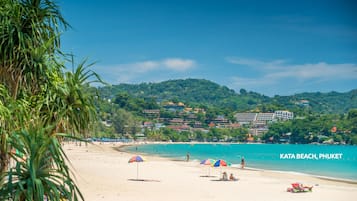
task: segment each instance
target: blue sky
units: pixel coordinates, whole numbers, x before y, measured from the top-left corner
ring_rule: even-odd
[[[333,91],[344,92],[357,88],[357,11],[357,1],[337,0],[262,1],[194,0],[139,1],[131,0],[75,0],[58,0],[64,18],[71,24],[72,29],[65,31],[62,36],[62,51],[75,54],[78,62],[86,58],[97,63],[91,68],[102,76],[104,80],[112,84],[127,83],[158,82],[173,79],[197,78],[210,80],[238,91],[242,88],[271,96],[276,95],[290,95],[302,92],[326,92]]]

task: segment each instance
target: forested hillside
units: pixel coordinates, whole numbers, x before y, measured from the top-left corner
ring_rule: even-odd
[[[247,111],[252,110],[266,112],[278,109],[287,109],[298,113],[302,111],[308,111],[316,113],[331,113],[340,114],[348,112],[352,108],[357,108],[357,89],[344,93],[335,92],[323,93],[318,92],[314,93],[304,93],[287,96],[281,96],[277,95],[273,97],[269,97],[255,92],[249,92],[243,89],[238,92],[210,81],[202,79],[187,79],[183,80],[171,80],[158,83],[124,84],[103,87],[99,89],[101,96],[107,98],[113,98],[120,93],[127,93],[134,97],[148,99],[146,98],[154,99],[158,102],[167,101],[179,101],[193,105],[203,105],[213,107],[224,108],[225,110],[240,111]]]
[[[103,88],[104,95],[107,96],[114,95],[119,92],[128,92],[130,95],[142,98],[145,97],[153,97],[159,100],[165,100],[180,99],[181,101],[185,101],[197,103],[202,102],[206,104],[217,104],[221,102],[221,100],[238,96],[235,91],[228,88],[206,80],[194,79],[188,79],[186,80],[172,80],[166,81],[159,83],[143,83],[135,85],[125,84],[115,85],[110,88],[107,87]]]
[[[290,96],[278,96],[270,97],[254,92],[250,92],[240,88],[238,92],[210,81],[199,79],[187,79],[185,80],[172,80],[159,83],[123,84],[98,88],[101,98],[97,103],[100,119],[106,122],[106,126],[98,125],[104,136],[133,135],[139,132],[150,140],[161,141],[234,141],[241,142],[252,141],[272,143],[328,143],[357,144],[357,131],[356,124],[357,110],[356,89],[346,93],[331,92],[327,93],[303,93]],[[267,130],[260,134],[255,134],[253,138],[248,135],[248,129],[258,129],[253,124],[245,125],[237,128],[235,113],[240,112],[269,113],[278,110],[288,110],[294,113],[295,118],[289,121],[281,121],[265,125]],[[155,123],[163,124],[164,128],[150,130],[147,126]],[[211,125],[214,121],[218,125]],[[146,128],[144,131],[138,128]]]
[[[304,93],[298,94],[291,96],[275,96],[274,99],[278,102],[286,106],[298,103],[302,100],[308,100],[308,105],[313,112],[330,113],[344,113],[348,112],[352,108],[357,108],[357,88],[346,93],[333,92],[325,93],[315,92],[317,93]]]
[[[253,92],[246,92],[245,90],[241,90],[244,94],[240,95],[233,90],[225,86],[221,86],[213,82],[202,79],[187,79],[183,80],[171,80],[158,83],[125,84],[115,85],[108,87],[104,87],[99,90],[102,97],[109,98],[114,98],[119,93],[127,93],[134,97],[143,98],[154,98],[159,102],[171,100],[175,101],[179,101],[193,105],[201,105],[224,108],[226,109],[243,111],[255,108],[258,104],[270,102],[270,98]]]

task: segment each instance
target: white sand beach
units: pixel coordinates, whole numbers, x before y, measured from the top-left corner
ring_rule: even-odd
[[[73,144],[65,144],[64,149],[72,164],[76,178],[77,183],[87,201],[115,201],[119,200],[132,201],[190,201],[222,201],[237,200],[254,201],[269,200],[276,201],[297,200],[312,201],[316,200],[333,201],[349,201],[354,200],[357,196],[357,184],[326,180],[304,175],[266,171],[261,171],[243,170],[235,168],[227,168],[223,167],[221,171],[225,171],[229,174],[232,173],[240,179],[237,181],[216,181],[220,175],[220,168],[211,168],[210,174],[217,177],[201,177],[208,174],[208,167],[200,164],[196,161],[185,162],[181,161],[174,161],[153,156],[144,156],[146,161],[139,164],[139,178],[145,181],[134,181],[137,177],[137,163],[128,163],[129,158],[135,154],[126,153],[115,150],[113,144],[90,144],[87,146],[77,146]],[[300,182],[304,184],[313,186],[312,192],[300,193],[294,193],[286,192],[286,190],[293,182]]]

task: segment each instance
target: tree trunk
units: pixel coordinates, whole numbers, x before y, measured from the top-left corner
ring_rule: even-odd
[[[9,155],[5,152],[0,152],[0,174],[2,174],[8,170],[9,164]],[[5,179],[4,177],[2,181],[0,177],[0,189],[4,183],[4,179]]]

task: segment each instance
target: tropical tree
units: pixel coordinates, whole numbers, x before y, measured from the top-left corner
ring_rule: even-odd
[[[41,83],[45,82],[48,77],[47,70],[55,67],[52,65],[46,65],[48,61],[56,61],[56,54],[60,52],[59,46],[60,44],[60,33],[62,28],[65,29],[68,27],[68,23],[63,18],[56,4],[49,0],[0,0],[0,83],[3,83],[9,90],[12,97],[16,99],[19,95],[19,90],[25,91],[29,91],[33,93],[39,90]]]
[[[58,200],[63,197],[69,200],[77,200],[82,197],[78,189],[72,179],[65,161],[66,158],[60,146],[60,138],[71,136],[57,133],[62,132],[71,132],[83,134],[90,124],[95,121],[96,111],[94,108],[93,99],[85,90],[89,82],[87,80],[92,76],[97,74],[85,69],[84,65],[80,65],[74,73],[68,72],[65,77],[57,82],[53,81],[48,86],[44,86],[46,94],[42,93],[31,96],[27,102],[23,99],[14,100],[17,104],[16,108],[0,108],[3,113],[7,111],[18,111],[19,116],[23,115],[27,112],[31,117],[26,119],[18,117],[21,129],[15,129],[14,127],[12,132],[3,132],[2,137],[7,139],[1,141],[1,148],[7,153],[12,153],[8,150],[16,150],[28,159],[24,162],[19,159],[19,154],[15,155],[10,155],[16,162],[16,167],[11,167],[10,171],[1,174],[0,180],[4,180],[7,174],[7,183],[2,187],[3,191],[0,191],[0,198],[11,200],[44,200],[39,198],[44,195],[50,200]],[[6,163],[10,162],[7,158]],[[32,125],[41,125],[36,127]]]
[[[36,126],[32,126],[27,130],[23,130],[13,133],[12,138],[8,141],[15,151],[10,154],[12,158],[17,164],[6,173],[8,181],[0,190],[0,200],[20,200],[33,201],[52,200],[59,201],[63,199],[70,200],[75,200],[84,199],[71,177],[68,165],[66,163],[66,156],[58,140],[58,136],[67,137],[71,137],[66,134],[62,134],[46,135],[53,129],[49,127],[42,127],[45,125],[40,125]]]
[[[9,146],[8,141],[11,136],[11,131],[16,130],[21,127],[25,127],[30,121],[31,117],[28,111],[30,110],[30,103],[24,99],[20,99],[16,100],[11,97],[8,91],[4,85],[0,84],[0,160],[0,174],[4,172],[7,168],[9,163],[9,157],[8,153],[11,146]],[[0,187],[2,183],[2,181],[0,178]]]
[[[48,125],[56,124],[56,126],[51,133],[58,132],[72,131],[72,133],[78,133],[85,134],[90,125],[89,123],[96,121],[97,113],[94,103],[94,96],[88,90],[90,84],[94,82],[101,82],[100,77],[94,72],[88,69],[93,64],[85,65],[85,61],[80,63],[76,69],[71,72],[66,72],[62,78],[60,74],[55,74],[51,76],[51,82],[46,86],[45,93],[40,95],[39,98],[43,97],[45,98],[38,103],[40,112],[39,117]]]
[[[113,125],[116,132],[122,134],[122,135],[127,134],[136,134],[134,133],[138,132],[138,122],[133,114],[123,109],[119,109],[114,113],[113,121]]]
[[[60,37],[59,33],[61,28],[67,29],[68,25],[61,15],[56,4],[48,0],[0,0],[0,83],[7,91],[3,91],[2,96],[7,97],[2,99],[3,103],[10,110],[10,115],[4,120],[2,124],[0,157],[4,163],[0,168],[0,173],[7,169],[8,151],[7,140],[10,134],[10,131],[24,126],[29,119],[23,118],[30,114],[30,111],[20,109],[27,105],[30,97],[35,94],[41,93],[43,83],[48,83],[48,79],[51,74],[48,73],[49,70],[53,71],[55,70],[59,72],[62,67],[56,60],[57,54],[59,52]],[[18,98],[22,104],[18,108]]]
[[[353,134],[357,134],[357,109],[351,109],[348,113],[347,119],[350,123],[351,131]]]
[[[7,140],[8,142],[8,133],[7,131],[9,130],[6,126],[10,125],[6,122],[10,119],[11,114],[10,110],[5,105],[8,101],[7,102],[8,97],[8,93],[6,89],[3,85],[0,85],[0,170],[2,170],[0,173],[5,169],[6,169],[8,162],[8,158],[6,153],[8,149]],[[1,185],[2,180],[0,178],[0,187]]]
[[[71,72],[64,72],[66,56],[60,52],[60,29],[66,29],[68,25],[61,15],[58,7],[52,0],[0,0],[0,126],[0,200],[42,200],[46,197],[50,200],[59,200],[63,198],[70,200],[83,199],[71,177],[66,162],[66,158],[59,142],[59,138],[70,136],[58,133],[70,133],[81,134],[86,133],[89,127],[95,119],[96,113],[92,96],[86,91],[92,81],[100,81],[98,75],[88,69],[84,62]],[[16,162],[15,167],[9,167],[10,158]]]

